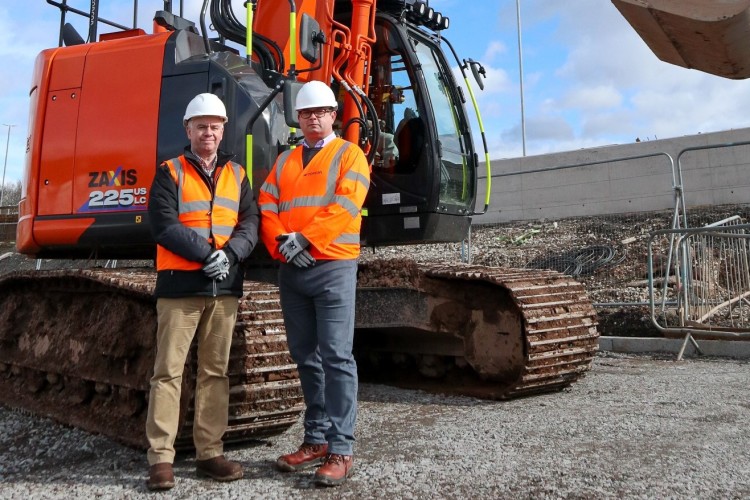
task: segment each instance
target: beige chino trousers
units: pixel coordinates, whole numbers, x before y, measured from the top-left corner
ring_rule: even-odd
[[[198,354],[198,364],[195,395],[195,410],[193,436],[197,460],[206,460],[223,454],[222,437],[227,428],[228,418],[229,387],[227,369],[232,337],[238,309],[238,298],[234,296],[211,297],[159,298],[157,302],[157,351],[153,376],[150,381],[150,393],[146,432],[149,445],[147,456],[149,465],[165,462],[172,463],[175,455],[174,445],[179,421],[181,386],[185,361],[193,339],[197,334]]]

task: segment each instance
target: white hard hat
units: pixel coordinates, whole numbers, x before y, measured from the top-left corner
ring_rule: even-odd
[[[225,123],[228,121],[225,104],[215,94],[209,93],[203,93],[194,97],[187,105],[183,121],[184,125],[192,118],[200,116],[216,116],[222,118]]]
[[[304,84],[300,89],[296,97],[295,110],[299,110],[311,108],[322,108],[320,107],[338,108],[338,104],[333,92],[329,86],[320,81],[313,80]]]

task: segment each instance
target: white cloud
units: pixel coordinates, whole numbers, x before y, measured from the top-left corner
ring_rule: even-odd
[[[515,90],[516,86],[506,71],[501,68],[497,68],[486,66],[484,66],[486,75],[484,82],[484,94],[506,93]]]
[[[658,60],[627,22],[610,2],[597,0],[576,0],[574,9],[567,9],[556,3],[531,0],[523,3],[525,32],[533,32],[536,22],[555,27],[548,35],[555,44],[539,46],[540,39],[526,37],[524,43],[530,55],[525,65],[529,73],[535,72],[535,79],[526,77],[526,102],[527,140],[531,154],[607,144],[633,141],[636,137],[670,137],[749,126],[750,87],[747,82],[733,81],[674,66]],[[564,133],[559,120],[565,121],[574,133],[573,137]],[[545,62],[539,58],[546,48],[550,54]],[[552,62],[552,67],[535,66]],[[553,57],[556,49],[561,57]],[[533,124],[547,124],[541,128]]]
[[[508,48],[503,42],[499,41],[492,41],[488,46],[483,56],[482,57],[482,61],[487,61],[485,62],[490,63],[494,61],[498,55],[505,54],[508,52]]]
[[[601,141],[614,137],[626,137],[626,142],[630,142],[634,141],[638,134],[633,135],[633,118],[632,113],[621,109],[615,110],[608,110],[591,113],[584,115],[581,121],[578,139],[583,140]],[[645,131],[641,135],[645,135]]]
[[[623,100],[622,94],[615,88],[609,85],[598,85],[600,86],[576,88],[570,89],[563,97],[560,104],[566,108],[573,108],[585,111],[591,110],[592,111],[617,107],[621,105]]]
[[[527,142],[534,142],[541,144],[551,141],[562,141],[571,140],[575,137],[573,128],[571,127],[570,123],[560,117],[552,116],[547,116],[537,117],[531,116],[526,121]]]

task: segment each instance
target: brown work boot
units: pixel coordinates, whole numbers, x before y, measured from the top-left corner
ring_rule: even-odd
[[[243,478],[243,471],[240,463],[229,461],[222,455],[206,460],[196,460],[196,472],[199,477],[210,477],[215,480],[220,481],[233,481]]]
[[[164,462],[162,463],[158,463],[150,466],[149,471],[149,478],[147,482],[147,488],[152,491],[165,490],[171,489],[175,486],[175,482],[172,464]]]
[[[315,471],[314,480],[316,484],[324,486],[336,486],[342,484],[346,479],[352,475],[353,471],[353,457],[350,455],[328,454],[323,465]]]
[[[278,469],[285,472],[295,472],[323,463],[323,460],[326,455],[328,446],[327,443],[321,444],[311,444],[303,442],[296,452],[281,456],[277,460],[276,464]]]

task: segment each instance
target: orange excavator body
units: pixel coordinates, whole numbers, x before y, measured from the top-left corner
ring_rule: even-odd
[[[30,94],[31,116],[28,138],[30,148],[27,156],[24,184],[26,191],[21,202],[16,248],[22,253],[35,254],[44,248],[75,247],[96,219],[86,213],[117,213],[116,218],[134,228],[124,238],[131,238],[136,234],[146,237],[148,230],[143,223],[150,185],[156,166],[153,154],[156,148],[161,78],[164,47],[169,35],[165,33],[139,38],[139,51],[132,51],[132,39],[123,38],[106,42],[45,50],[37,57]],[[119,242],[115,232],[111,236]]]

